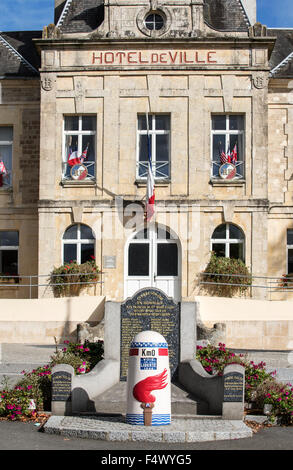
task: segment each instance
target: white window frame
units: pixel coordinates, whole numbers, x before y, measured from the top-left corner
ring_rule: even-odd
[[[2,270],[3,266],[2,265],[2,252],[5,251],[17,251],[17,273],[14,275],[18,275],[19,269],[18,260],[19,256],[18,255],[19,249],[19,245],[15,246],[7,245],[1,245],[1,240],[0,242],[0,273],[5,274]],[[18,239],[19,237],[19,232],[16,230],[10,230],[6,229],[8,230],[1,230],[1,232],[14,232],[18,233]]]
[[[160,113],[169,117],[170,129],[168,130],[156,129],[156,117],[161,115],[158,113],[148,115],[152,120],[152,125],[150,130],[149,128],[149,135],[151,135],[151,140],[152,146],[151,150],[152,160],[152,168],[154,176],[154,180],[158,182],[163,181],[169,182],[171,178],[171,117],[170,113]],[[148,130],[138,130],[138,118],[143,114],[139,114],[137,118],[137,157],[136,176],[136,180],[144,182],[147,180],[148,162],[139,161],[140,140],[140,136],[148,134]],[[168,135],[169,153],[168,157],[168,161],[156,161],[156,135]],[[161,176],[156,176],[156,172],[160,172],[160,168],[161,168],[167,164],[169,167],[169,172],[168,176],[163,175]],[[139,176],[141,166],[145,170],[143,176]]]
[[[212,238],[211,236],[210,245],[210,251],[213,251],[213,244],[225,244],[225,256],[226,258],[230,258],[230,244],[242,244],[243,246],[243,260],[241,261],[245,262],[245,235],[243,231],[237,225],[229,223],[226,223],[226,237],[222,239],[218,238]],[[243,239],[239,239],[235,238],[235,239],[229,237],[229,229],[230,225],[234,226],[239,230],[241,231],[243,235]],[[213,233],[218,227],[223,224],[219,224],[214,230]]]
[[[63,120],[63,132],[62,155],[62,180],[66,181],[70,181],[75,183],[79,183],[66,175],[68,155],[66,153],[66,137],[71,135],[78,137],[78,145],[77,152],[80,157],[85,149],[82,146],[82,137],[87,135],[91,135],[96,136],[97,132],[96,130],[83,130],[82,127],[82,117],[94,117],[96,120],[96,128],[97,130],[97,116],[89,114],[87,115],[64,115]],[[78,130],[65,130],[65,117],[78,117]],[[85,161],[83,164],[87,167],[94,165],[95,169],[93,176],[88,174],[85,181],[95,181],[96,177],[96,161],[97,157],[96,152],[96,138],[95,141],[95,160],[89,162]]]
[[[86,224],[79,223],[75,224],[70,225],[72,226],[67,227],[63,234],[62,241],[62,263],[64,266],[64,245],[70,244],[78,246],[76,251],[77,257],[76,262],[77,264],[81,264],[81,245],[88,244],[90,244],[94,246],[94,255],[95,257],[96,249],[96,245],[95,241],[96,241],[94,234],[94,232],[93,235],[94,238],[90,239],[85,239],[81,238],[81,226],[86,226],[90,228],[93,232],[93,229]],[[66,232],[70,227],[74,226],[77,225],[77,238],[75,239],[64,239],[64,236]]]
[[[235,115],[243,117],[243,130],[229,130],[229,117],[234,115],[231,113],[225,114],[217,113],[213,113],[210,120],[211,130],[211,141],[210,145],[211,151],[211,179],[214,180],[227,182],[221,178],[220,175],[213,175],[213,168],[216,164],[219,168],[223,164],[213,159],[213,135],[225,135],[225,153],[227,153],[230,147],[230,151],[232,151],[230,144],[230,135],[242,135],[242,147],[241,151],[243,152],[242,159],[237,161],[236,165],[236,175],[233,180],[229,180],[229,182],[237,180],[245,180],[245,115],[240,113]],[[213,118],[214,116],[226,116],[226,129],[218,130],[214,130],[212,127]],[[242,167],[243,174],[237,172],[237,167],[240,167],[240,164]],[[238,154],[239,152],[239,145],[238,147]]]
[[[12,174],[13,156],[13,136],[11,141],[6,141],[0,140],[0,161],[2,160],[1,153],[1,147],[8,146],[12,147],[11,148],[10,157],[10,161],[11,171],[8,171],[9,179],[9,183],[7,183],[7,177],[4,176],[3,179],[3,185],[0,189],[13,187],[12,186]],[[2,128],[11,129],[12,131],[12,137],[13,135],[13,126],[1,126]],[[4,165],[5,163],[5,159],[3,159]]]

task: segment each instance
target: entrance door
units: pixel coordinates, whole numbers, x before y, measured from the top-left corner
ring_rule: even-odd
[[[167,295],[177,301],[181,299],[181,285],[180,272],[181,268],[178,238],[173,237],[163,226],[151,225],[150,227],[142,229],[133,236],[126,246],[125,297],[131,296],[138,290],[145,287],[155,287],[160,289]]]

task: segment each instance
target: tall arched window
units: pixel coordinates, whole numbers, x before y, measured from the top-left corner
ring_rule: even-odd
[[[217,256],[227,257],[236,259],[240,259],[244,262],[244,256],[245,237],[243,232],[240,228],[233,224],[226,223],[220,225],[214,230],[211,241],[211,251],[215,252]]]
[[[75,224],[66,229],[63,238],[63,263],[68,263],[72,261],[76,261],[79,265],[94,258],[95,252],[95,238],[91,228],[86,225],[82,224]]]

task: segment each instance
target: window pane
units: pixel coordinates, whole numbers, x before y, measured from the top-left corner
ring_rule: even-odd
[[[244,248],[242,243],[240,243],[236,244],[232,243],[229,245],[230,249],[230,258],[237,259],[241,259],[242,261],[244,260],[243,253],[243,248]]]
[[[218,162],[221,163],[220,159],[220,155],[222,151],[226,152],[226,139],[224,134],[219,134],[221,135],[213,135],[213,160]]]
[[[11,127],[0,127],[0,142],[3,141],[8,142],[12,142],[13,140],[13,128]]]
[[[240,239],[242,240],[244,238],[242,230],[241,230],[236,226],[232,224],[229,224],[229,238],[232,239]]]
[[[67,131],[71,131],[78,130],[79,128],[79,117],[77,116],[65,116],[64,125],[65,130]]]
[[[148,139],[147,135],[140,135],[139,140],[139,161],[148,161]],[[152,136],[150,136],[150,145],[152,145]]]
[[[135,244],[130,244],[128,254],[128,276],[149,276],[149,244],[141,243],[137,243]]]
[[[288,274],[293,274],[293,249],[289,249],[288,252]]]
[[[293,245],[293,231],[292,229],[288,229],[287,232],[287,244],[289,245]]]
[[[156,131],[157,130],[170,130],[170,116],[168,115],[156,115],[155,122]]]
[[[72,261],[76,261],[77,259],[77,245],[73,244],[64,244],[64,264],[69,263]]]
[[[2,265],[0,271],[1,273],[1,270],[4,275],[17,275],[18,273],[18,251],[16,250],[3,250],[1,253]]]
[[[93,259],[94,255],[94,244],[81,244],[81,263],[84,263]]]
[[[0,246],[18,246],[19,244],[19,236],[17,231],[0,231]]]
[[[156,138],[156,161],[168,161],[169,159],[169,135],[157,135]]]
[[[212,246],[212,250],[217,256],[221,257],[225,257],[225,244],[221,244],[213,243]]]
[[[82,119],[82,130],[90,130],[95,131],[96,129],[96,117],[94,116],[83,116]]]
[[[76,240],[77,238],[77,224],[73,225],[66,230],[64,234],[63,239],[67,239]]]
[[[213,239],[226,239],[226,224],[222,224],[216,228],[213,233],[212,238]]]
[[[86,240],[84,239],[88,239],[90,240],[95,238],[93,234],[92,230],[89,226],[85,225],[81,225],[80,228],[80,238]]]
[[[146,114],[142,115],[139,115],[138,118],[138,130],[147,130],[146,119]],[[152,128],[152,115],[150,115],[148,116],[149,126],[150,131]]]
[[[212,116],[212,129],[215,130],[226,130],[226,115],[219,115],[215,116]]]
[[[92,176],[93,178],[95,175],[95,138],[94,134],[89,136],[82,136],[82,149],[81,162],[86,166],[88,171],[88,175]]]
[[[240,115],[230,115],[229,118],[229,129],[232,130],[237,130],[241,131],[244,130],[244,117]]]
[[[157,276],[178,276],[178,249],[177,244],[173,243],[163,244],[158,243],[157,246]]]

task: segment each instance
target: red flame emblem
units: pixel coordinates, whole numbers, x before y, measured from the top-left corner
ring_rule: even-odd
[[[163,369],[165,370],[161,373],[156,375],[150,376],[142,380],[135,385],[133,389],[133,395],[136,400],[142,403],[154,403],[156,399],[156,396],[151,395],[151,391],[156,390],[164,389],[167,385],[166,381],[167,379],[167,369]]]

